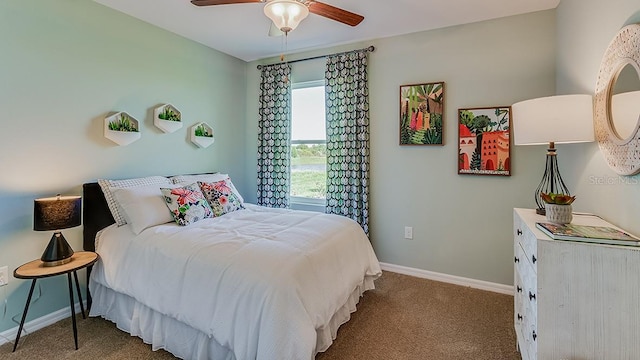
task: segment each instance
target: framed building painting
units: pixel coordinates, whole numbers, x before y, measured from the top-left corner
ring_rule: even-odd
[[[511,134],[511,106],[502,106],[500,107],[458,109],[458,143],[459,147],[458,156],[458,174],[496,175],[511,176],[511,148],[510,144]]]
[[[400,86],[400,145],[443,145],[443,127],[444,95],[444,82],[437,82],[433,83],[405,85]]]

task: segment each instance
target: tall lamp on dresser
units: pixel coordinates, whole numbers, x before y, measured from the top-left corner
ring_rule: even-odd
[[[591,95],[559,95],[522,101],[512,105],[512,115],[514,139],[514,145],[548,145],[545,169],[540,183],[536,189],[534,195],[538,214],[545,214],[545,205],[539,193],[560,193],[569,195],[570,193],[561,176],[558,166],[555,144],[590,142],[594,142],[593,111],[593,101]]]

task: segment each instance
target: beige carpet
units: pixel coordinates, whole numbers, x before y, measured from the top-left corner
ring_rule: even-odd
[[[502,360],[519,359],[519,355],[516,351],[513,323],[513,298],[514,297],[386,272],[376,283],[376,290],[365,293],[350,321],[340,327],[337,340],[326,352],[318,355],[315,360],[359,359],[366,360],[388,360],[392,359],[415,360],[498,359]],[[79,350],[74,350],[71,320],[66,319],[22,338],[15,353],[11,353],[12,344],[6,344],[0,347],[0,358],[4,360],[25,359],[80,359],[84,360],[101,359],[175,359],[172,355],[163,351],[154,352],[138,338],[132,337],[116,328],[112,323],[99,318],[78,318]]]

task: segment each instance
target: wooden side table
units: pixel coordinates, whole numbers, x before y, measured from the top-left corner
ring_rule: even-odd
[[[38,259],[22,265],[15,270],[13,274],[14,278],[27,279],[32,279],[32,282],[14,345],[13,352],[16,350],[21,334],[37,279],[67,274],[70,300],[70,306],[72,318],[75,347],[76,351],[78,349],[77,330],[74,305],[73,289],[71,276],[72,272],[75,280],[76,289],[80,303],[83,318],[85,318],[85,313],[78,281],[77,271],[93,264],[97,261],[99,257],[97,253],[88,251],[83,251],[79,252],[75,252],[71,261],[65,264],[49,267],[44,267],[42,261]]]

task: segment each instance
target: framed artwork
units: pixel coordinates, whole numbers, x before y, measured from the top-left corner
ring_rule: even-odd
[[[444,82],[437,82],[421,84],[405,85],[400,86],[400,145],[443,145],[443,121],[444,99]]]
[[[497,107],[458,109],[458,144],[459,148],[458,155],[458,174],[464,174],[495,175],[510,176],[511,162],[510,156],[511,120],[511,106],[506,106]]]

